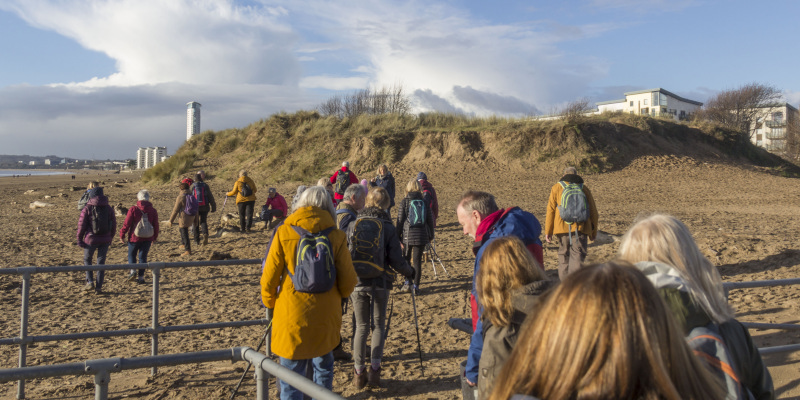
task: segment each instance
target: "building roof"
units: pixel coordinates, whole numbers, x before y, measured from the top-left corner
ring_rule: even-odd
[[[594,103],[597,105],[604,105],[618,103],[623,103],[627,101],[627,99],[620,99],[618,100],[614,100],[599,102]]]
[[[692,104],[697,105],[702,107],[703,103],[692,100],[687,99],[661,88],[652,88],[654,89],[649,89],[637,91],[628,92],[624,93],[626,96],[631,95],[639,94],[656,92],[660,92],[670,96],[678,100]]]

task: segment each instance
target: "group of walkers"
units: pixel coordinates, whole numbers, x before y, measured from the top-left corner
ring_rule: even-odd
[[[655,214],[637,219],[621,241],[617,260],[586,266],[588,242],[597,238],[599,217],[594,197],[575,167],[568,167],[551,189],[547,203],[544,230],[535,215],[518,207],[500,208],[492,194],[471,189],[461,196],[454,211],[464,234],[470,236],[475,257],[470,298],[472,333],[462,376],[464,399],[497,399],[774,399],[772,380],[746,328],[732,316],[717,269],[702,254],[686,226],[672,215]],[[268,188],[268,198],[261,211],[261,220],[275,223],[266,251],[261,279],[261,296],[272,331],[271,349],[283,366],[311,378],[319,385],[332,390],[334,359],[353,359],[352,384],[356,389],[381,386],[382,358],[388,333],[387,312],[391,292],[400,274],[401,292],[408,292],[412,301],[422,292],[422,255],[431,248],[440,208],[435,190],[422,171],[406,184],[403,199],[395,202],[395,180],[386,165],[380,165],[374,179],[359,181],[346,160],[333,175],[320,179],[316,186],[299,186],[290,206],[275,188]],[[207,213],[216,211],[216,204],[201,170],[194,181],[182,180],[169,223],[177,219],[185,253],[191,254],[190,226],[196,243],[208,241]],[[103,264],[117,223],[101,187],[92,182],[80,207],[78,245],[84,248],[84,262],[90,266],[94,252]],[[159,234],[158,215],[149,200],[149,192],[139,191],[137,204],[128,211],[119,236],[128,246],[129,263],[147,262],[147,252]],[[236,196],[241,232],[251,232],[256,192],[256,184],[242,170],[228,197]],[[542,234],[547,242],[558,244],[558,280],[550,280],[545,273]],[[284,382],[279,385],[281,399],[301,399],[303,394]],[[88,271],[86,289],[102,293],[103,273],[98,270],[96,282]],[[348,302],[352,309],[353,334],[341,332]],[[131,280],[144,283],[144,270],[131,271]],[[346,338],[352,339],[352,357],[340,348]]]

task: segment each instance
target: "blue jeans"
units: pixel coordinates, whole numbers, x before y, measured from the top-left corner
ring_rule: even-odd
[[[303,376],[306,376],[306,370],[309,362],[312,362],[313,372],[313,381],[318,385],[326,388],[332,391],[333,383],[333,370],[334,360],[333,353],[329,352],[323,356],[304,360],[293,360],[280,357],[280,364],[285,367]],[[281,400],[302,400],[304,396],[302,392],[287,384],[282,380],[280,380]]]
[[[138,263],[147,263],[147,257],[152,241],[141,241],[137,242],[128,242],[128,264],[137,264],[137,253],[138,255]],[[145,269],[138,269],[138,278],[144,278]]]
[[[97,252],[97,264],[101,265],[105,264],[106,257],[110,244],[106,243],[107,244],[87,245],[84,249],[84,265],[92,265],[92,258],[95,252]],[[100,291],[102,287],[105,271],[99,270],[97,276],[97,280],[95,283],[95,290]],[[86,282],[90,283],[94,282],[93,271],[86,271]]]

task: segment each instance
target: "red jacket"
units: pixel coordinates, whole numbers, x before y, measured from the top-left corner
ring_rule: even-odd
[[[138,201],[137,204],[129,209],[120,232],[120,238],[124,240],[127,238],[128,241],[134,243],[142,241],[156,241],[159,233],[159,224],[157,212],[149,201]],[[133,233],[142,216],[142,212],[148,214],[148,220],[154,229],[154,235],[149,238],[139,238]]]
[[[283,196],[276,192],[274,197],[270,198],[268,197],[266,202],[263,206],[271,206],[272,209],[281,210],[282,212],[281,217],[285,217],[288,213],[288,209],[287,204]]]
[[[355,184],[359,183],[359,179],[356,176],[354,172],[350,171],[348,167],[342,166],[341,171],[345,172],[349,172],[350,184]],[[338,203],[339,201],[343,199],[343,194],[335,193],[334,191],[334,204]],[[335,186],[336,181],[339,171],[333,174],[330,178],[330,182]]]

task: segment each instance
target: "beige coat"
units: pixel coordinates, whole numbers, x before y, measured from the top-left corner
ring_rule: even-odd
[[[182,191],[177,197],[169,221],[170,224],[174,223],[177,217],[179,228],[187,228],[193,225],[199,226],[199,221],[198,214],[192,216],[184,214],[185,204],[185,196],[191,193],[189,191],[188,189]]]

